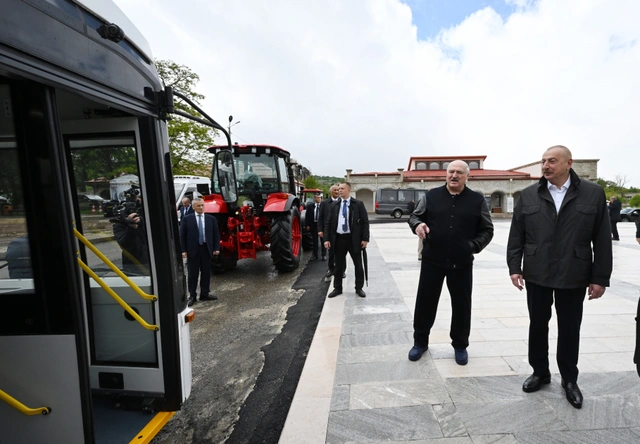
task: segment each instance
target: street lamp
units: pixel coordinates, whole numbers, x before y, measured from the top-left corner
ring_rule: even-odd
[[[242,122],[240,121],[236,121],[236,122],[232,124],[233,117],[231,114],[228,119],[229,123],[228,128],[229,135],[231,138],[231,127],[236,125]]]

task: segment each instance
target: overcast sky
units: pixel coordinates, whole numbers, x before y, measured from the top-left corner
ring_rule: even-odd
[[[208,114],[226,127],[229,114],[240,123],[232,128],[233,140],[242,143],[264,143],[282,146],[316,175],[343,176],[348,167],[356,172],[389,171],[407,167],[410,155],[487,155],[485,169],[505,169],[537,161],[547,147],[562,143],[572,150],[575,159],[599,159],[598,176],[611,180],[626,175],[629,184],[640,188],[640,74],[640,0],[259,0],[115,0],[150,43],[155,59],[169,59],[192,68],[201,78],[197,90],[205,95],[204,107]]]

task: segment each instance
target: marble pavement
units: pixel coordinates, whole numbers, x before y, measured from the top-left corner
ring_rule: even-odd
[[[525,294],[511,285],[505,262],[506,244],[510,220],[495,220],[495,240],[475,258],[473,312],[468,366],[457,366],[448,333],[451,313],[450,300],[445,286],[440,302],[437,320],[431,335],[429,350],[419,362],[410,362],[406,357],[412,345],[412,318],[420,267],[416,252],[417,240],[405,223],[372,224],[369,257],[369,282],[366,299],[357,298],[353,289],[353,274],[348,272],[343,295],[327,300],[280,440],[280,444],[385,442],[402,443],[481,444],[596,443],[640,443],[640,380],[632,360],[635,343],[635,318],[640,288],[640,247],[635,240],[635,224],[619,223],[621,242],[614,242],[614,270],[611,286],[600,300],[585,301],[578,382],[585,398],[582,410],[576,410],[565,400],[554,355],[556,334],[555,317],[550,324],[550,342],[552,383],[536,393],[528,394],[521,390],[522,381],[532,372],[527,361],[528,318]]]

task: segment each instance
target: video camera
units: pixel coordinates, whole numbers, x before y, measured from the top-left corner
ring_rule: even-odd
[[[122,192],[120,196],[121,200],[118,205],[114,207],[113,212],[117,217],[108,220],[112,223],[117,223],[132,224],[132,222],[126,218],[130,213],[137,213],[140,218],[143,219],[143,205],[142,205],[140,188],[134,185],[129,189]]]

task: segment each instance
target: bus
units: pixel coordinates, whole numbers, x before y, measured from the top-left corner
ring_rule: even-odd
[[[0,218],[0,443],[64,443],[149,442],[189,397],[192,377],[189,327],[195,312],[188,307],[183,262],[181,257],[166,119],[170,113],[181,114],[173,108],[174,95],[189,100],[168,88],[164,88],[157,74],[147,42],[115,4],[107,0],[3,0],[0,27],[0,193],[8,203]],[[78,203],[78,193],[99,194],[99,186],[109,187],[109,179],[128,173],[139,177],[139,185],[123,192],[128,204],[110,220]],[[195,120],[221,130],[231,142],[225,130],[204,114]],[[135,224],[127,220],[134,212],[138,218]]]
[[[428,190],[424,189],[396,189],[384,188],[376,190],[375,213],[378,214],[387,214],[391,215],[395,218],[400,218],[404,215],[409,215],[409,203],[413,200],[416,206],[421,197],[425,195]]]

